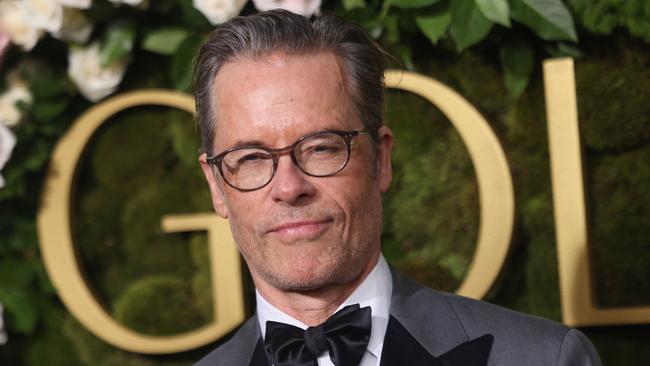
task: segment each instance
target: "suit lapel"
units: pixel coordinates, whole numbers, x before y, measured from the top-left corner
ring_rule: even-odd
[[[417,342],[409,332],[405,329],[401,323],[391,316],[389,320],[382,350],[381,360],[380,364],[383,366],[406,364],[413,366],[430,365],[434,365],[435,360],[433,356]]]
[[[390,317],[384,344],[386,352],[382,351],[382,365],[400,364],[410,356],[406,353],[398,351],[397,346],[405,347],[415,354],[416,359],[420,361],[422,365],[486,365],[488,360],[494,338],[488,334],[471,340],[448,301],[441,295],[430,289],[426,288],[403,276],[391,267],[393,282],[393,293],[391,298]],[[421,351],[423,350],[436,361],[429,361]],[[388,360],[399,360],[400,354],[404,357],[401,362],[393,363]],[[405,344],[405,339],[416,344],[410,346]],[[384,356],[385,352],[388,359],[384,364]],[[392,352],[396,352],[396,356],[391,355]],[[404,339],[395,339],[399,337]]]
[[[257,354],[257,350],[260,346],[261,337],[261,333],[257,316],[253,314],[244,324],[231,339],[223,345],[223,351],[219,356],[219,365],[249,365],[270,366],[269,364],[257,363],[252,363],[260,360],[255,358]],[[261,344],[262,356],[264,356],[263,351],[263,344]]]
[[[483,366],[487,365],[494,336],[487,334],[471,341],[462,343],[451,350],[437,357],[430,354],[404,327],[401,323],[391,316],[388,325],[381,358],[381,366],[390,366],[394,365],[407,364],[411,366]]]
[[[469,340],[468,336],[452,308],[444,297],[428,288],[424,287],[405,277],[391,267],[393,279],[393,291],[391,299],[390,314],[431,354],[435,356],[440,355]]]
[[[460,345],[448,352],[442,355],[438,358],[441,366],[484,366],[488,364],[489,357],[494,338],[491,334],[485,334],[485,335]]]
[[[260,336],[253,352],[249,366],[271,366],[271,363],[269,362],[264,349],[264,342]]]

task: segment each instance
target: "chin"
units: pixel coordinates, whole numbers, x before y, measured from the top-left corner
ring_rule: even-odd
[[[262,275],[268,283],[279,289],[286,291],[309,291],[318,289],[329,285],[342,283],[353,280],[355,278],[354,274],[350,273],[349,266],[345,263],[323,263],[317,259],[313,260],[305,260],[304,258],[294,261],[286,262],[284,266],[274,271],[268,271]]]

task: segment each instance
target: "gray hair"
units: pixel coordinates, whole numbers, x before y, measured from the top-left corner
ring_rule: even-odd
[[[194,67],[194,89],[196,108],[196,118],[201,130],[202,148],[208,155],[212,155],[215,135],[216,110],[213,105],[213,86],[216,75],[222,65],[239,57],[246,57],[252,59],[260,59],[273,53],[279,52],[289,55],[306,55],[332,51],[343,63],[346,87],[354,110],[363,124],[364,128],[375,129],[382,125],[382,113],[384,98],[384,89],[383,76],[385,64],[385,52],[375,43],[367,32],[359,26],[332,15],[323,15],[311,21],[303,16],[282,10],[274,10],[249,16],[241,16],[233,18],[216,28],[199,50]],[[377,140],[377,135],[373,133],[373,138]]]

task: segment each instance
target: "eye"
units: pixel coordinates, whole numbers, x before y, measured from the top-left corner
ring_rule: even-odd
[[[344,151],[346,147],[345,141],[340,136],[329,133],[326,133],[314,136],[302,142],[298,149],[298,154],[301,160],[305,161],[311,159],[316,159],[322,161],[338,158]]]
[[[309,147],[309,151],[313,153],[330,153],[339,151],[341,147],[335,144],[330,144],[323,143]]]
[[[301,155],[306,158],[325,158],[333,156],[338,154],[341,150],[341,145],[334,142],[328,142],[323,141],[305,146],[301,150]]]
[[[237,161],[238,164],[241,165],[249,164],[258,162],[264,160],[268,159],[267,155],[261,152],[254,152],[256,153],[252,153],[246,154],[240,157]]]
[[[242,149],[234,150],[230,152],[222,159],[225,166],[232,170],[234,169],[249,168],[253,168],[268,161],[271,157],[269,153],[260,149],[255,149],[246,148]]]

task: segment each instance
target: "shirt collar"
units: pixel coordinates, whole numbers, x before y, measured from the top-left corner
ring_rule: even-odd
[[[370,273],[354,291],[339,307],[337,311],[346,306],[358,303],[362,307],[370,306],[372,309],[372,321],[371,334],[367,349],[374,356],[379,358],[383,347],[383,343],[389,318],[390,301],[392,293],[392,277],[387,263],[382,255],[380,255],[379,261]],[[261,332],[263,337],[265,337],[266,325],[266,321],[275,321],[284,323],[298,327],[305,330],[308,326],[273,306],[256,290],[257,314]]]

